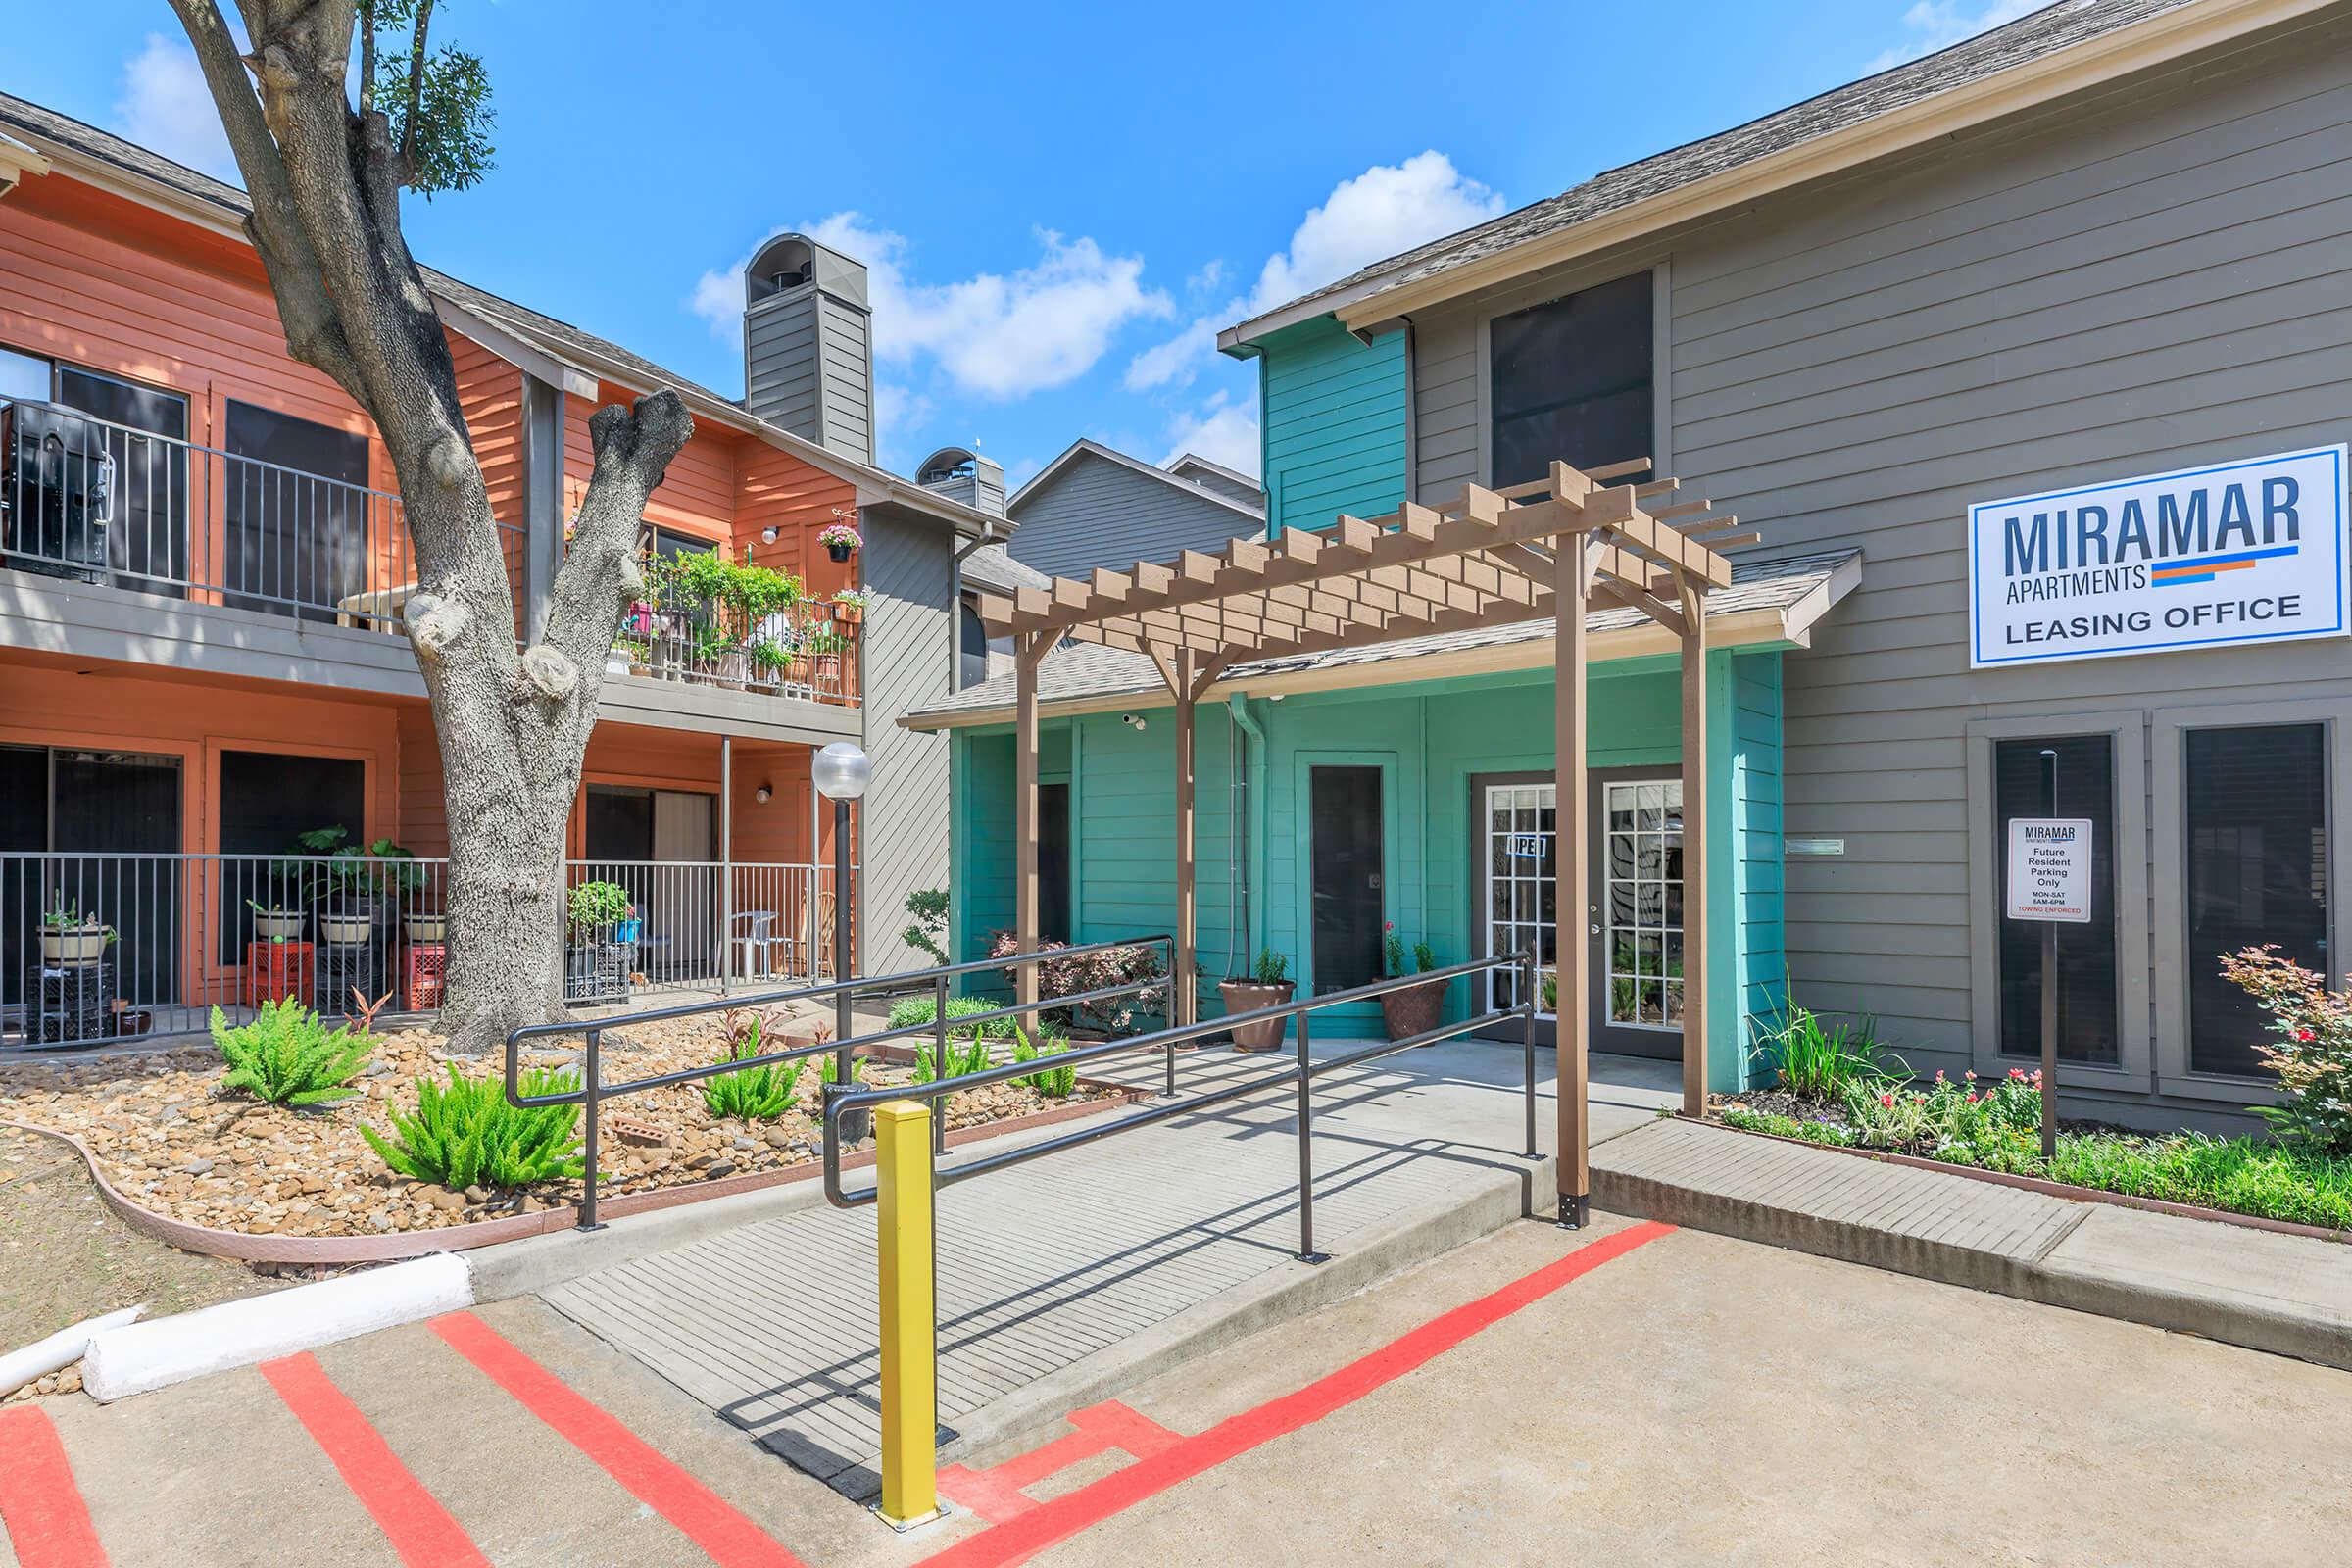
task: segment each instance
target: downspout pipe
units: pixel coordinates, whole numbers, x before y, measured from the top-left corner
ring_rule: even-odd
[[[1252,857],[1262,843],[1262,804],[1267,736],[1244,695],[1236,694],[1229,698],[1229,712],[1245,738],[1240,757],[1234,759],[1234,774],[1241,781],[1243,804],[1241,831],[1229,837],[1229,864],[1238,860],[1242,895],[1238,933],[1242,940],[1244,965],[1236,968],[1229,959],[1228,973],[1253,972],[1256,951],[1255,933],[1252,929]]]

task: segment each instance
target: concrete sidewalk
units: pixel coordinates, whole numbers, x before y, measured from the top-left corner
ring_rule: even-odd
[[[1888,1163],[1677,1119],[1657,1121],[1597,1144],[1592,1153],[1593,1199],[1603,1208],[2163,1328],[2343,1368],[2352,1368],[2352,1245],[2088,1201],[2077,1201],[1941,1171]]]
[[[943,1191],[938,1227],[941,1420],[960,1435],[947,1456],[985,1463],[994,1444],[1235,1338],[1314,1307],[1553,1203],[1551,1161],[1524,1156],[1523,1060],[1516,1047],[1456,1042],[1320,1080],[1314,1097],[1314,1245],[1329,1262],[1296,1261],[1299,1242],[1294,1091],[1290,1084]],[[875,1216],[810,1203],[544,1287],[542,1298],[775,1450],[854,1495],[871,1492],[879,1444]],[[1628,1064],[1595,1094],[1595,1122],[1613,1133],[1648,1122],[1671,1098],[1672,1064]],[[1179,1057],[1181,1097],[1283,1072],[1289,1055],[1248,1056],[1219,1047]],[[1549,1150],[1554,1110],[1546,1077],[1539,1082],[1539,1149]],[[1156,1089],[1161,1065],[1151,1057],[1120,1075]],[[1331,1041],[1321,1051],[1339,1055],[1363,1042]],[[991,1152],[985,1143],[959,1152],[948,1163]]]

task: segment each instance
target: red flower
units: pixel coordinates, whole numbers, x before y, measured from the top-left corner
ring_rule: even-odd
[[[2299,1028],[2293,1031],[2292,1038],[2298,1043],[2311,1043],[2317,1038],[2313,1030]]]
[[[1895,1098],[1892,1093],[1882,1094],[1882,1105],[1890,1109],[1895,1104]]]

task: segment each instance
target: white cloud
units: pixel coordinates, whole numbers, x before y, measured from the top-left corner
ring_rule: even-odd
[[[220,120],[192,49],[160,33],[149,33],[141,50],[124,65],[122,91],[113,109],[118,128],[126,138],[173,160],[231,182],[242,182]]]
[[[986,272],[949,283],[919,282],[908,273],[909,244],[904,236],[871,225],[856,212],[843,211],[802,230],[867,266],[876,360],[903,365],[929,359],[961,390],[1001,401],[1066,384],[1095,367],[1119,329],[1138,319],[1163,319],[1174,314],[1166,293],[1142,286],[1143,258],[1107,256],[1092,238],[1069,240],[1050,229],[1037,231],[1041,254],[1036,264],[1008,275]],[[742,305],[741,276],[749,252],[733,268],[703,274],[688,303],[723,340],[733,336]]]
[[[1904,14],[1903,23],[1912,34],[1909,40],[1879,55],[1867,68],[1870,73],[1885,71],[2003,24],[2047,5],[2049,0],[1988,0],[1974,9],[1951,0],[1916,0]]]
[[[1262,313],[1390,256],[1498,216],[1506,207],[1500,194],[1461,174],[1446,155],[1432,149],[1394,166],[1378,165],[1336,185],[1326,199],[1303,217],[1284,249],[1267,259],[1250,293],[1192,321],[1180,334],[1142,352],[1130,363],[1125,379],[1130,391],[1189,382],[1208,364],[1218,327]]]
[[[1260,428],[1256,411],[1250,402],[1233,400],[1222,391],[1210,398],[1198,412],[1179,416],[1170,426],[1171,445],[1159,462],[1163,467],[1188,452],[1254,477],[1260,470]]]

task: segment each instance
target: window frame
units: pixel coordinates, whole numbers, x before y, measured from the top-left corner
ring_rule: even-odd
[[[1970,1058],[1982,1078],[1999,1078],[2026,1059],[1999,1051],[1999,861],[2007,847],[1993,815],[1997,804],[1993,773],[1996,742],[2051,737],[2108,737],[2112,755],[2117,977],[2118,1059],[2111,1065],[2064,1061],[2059,1072],[2062,1089],[2097,1089],[2145,1096],[2152,1078],[2148,899],[2149,889],[2146,713],[2137,709],[2050,713],[1971,720],[1965,729],[1970,978]]]
[[[1525,282],[1479,304],[1475,339],[1476,470],[1481,484],[1493,485],[1494,469],[1493,373],[1493,329],[1495,319],[1591,288],[1645,271],[1651,278],[1651,328],[1652,473],[1663,475],[1673,472],[1672,329],[1673,319],[1671,257],[1660,255],[1630,263],[1624,260]],[[1419,368],[1414,365],[1413,396],[1408,399],[1408,424],[1417,437],[1419,418]],[[1418,484],[1418,452],[1408,472]]]
[[[2347,899],[2352,899],[2352,872],[2342,852],[2341,833],[2352,820],[2352,699],[2315,698],[2265,703],[2157,708],[2150,716],[2151,818],[2157,825],[2151,867],[2156,945],[2151,949],[2160,980],[2156,988],[2156,1089],[2161,1094],[2245,1105],[2274,1102],[2276,1093],[2266,1080],[2197,1071],[2190,1066],[2188,1027],[2185,776],[2187,731],[2320,723],[2325,729],[2323,751],[2329,772],[2325,793],[2329,862],[2328,935],[2331,983],[2340,987],[2346,967],[2341,952]]]

